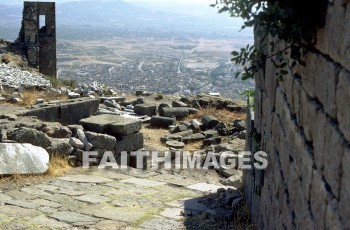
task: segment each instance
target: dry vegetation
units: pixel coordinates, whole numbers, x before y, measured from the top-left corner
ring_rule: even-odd
[[[143,126],[142,130],[141,131],[144,135],[144,147],[150,150],[164,151],[168,150],[168,146],[167,148],[160,140],[160,138],[164,136],[169,134],[169,131],[166,129],[157,129],[147,126]]]
[[[55,92],[51,91],[50,91],[29,90],[25,91],[21,94],[23,96],[19,99],[23,100],[22,102],[15,104],[11,104],[5,101],[3,104],[7,104],[11,106],[32,106],[37,99],[42,99],[46,102],[48,102],[58,100],[66,100],[68,99],[67,95],[60,95]],[[8,90],[5,90],[5,94],[4,92],[3,95],[13,95],[11,94],[15,91]]]
[[[215,117],[219,120],[226,123],[232,123],[235,119],[239,119],[246,120],[246,113],[242,113],[232,112],[225,109],[219,110],[215,108],[205,108],[201,110],[196,114],[192,114],[185,118],[184,120],[198,119],[200,121],[204,115],[211,115]]]
[[[29,91],[25,91],[22,95],[22,98],[23,102],[19,103],[18,106],[29,106],[33,105],[36,100],[40,98],[47,102],[55,100],[66,100],[69,98],[65,95],[60,95],[52,91],[43,91],[31,90],[27,90]]]
[[[70,173],[70,172],[72,168],[69,164],[68,159],[62,156],[58,155],[52,155],[54,156],[50,156],[49,168],[47,172],[43,175],[22,175],[18,174],[7,176],[0,176],[0,191],[3,189],[15,189],[28,185],[34,184],[41,183],[44,181],[49,180],[55,177],[62,176],[67,174]]]

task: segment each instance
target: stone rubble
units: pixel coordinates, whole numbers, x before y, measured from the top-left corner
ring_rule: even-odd
[[[15,68],[3,63],[0,63],[0,76],[1,86],[6,87],[14,89],[18,89],[21,87],[23,87],[27,89],[50,89],[52,86],[49,80],[45,79],[46,78],[38,74],[34,74],[27,71],[23,71],[17,68]]]

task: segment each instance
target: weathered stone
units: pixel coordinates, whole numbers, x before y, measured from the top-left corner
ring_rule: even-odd
[[[91,144],[86,136],[84,131],[80,129],[77,129],[76,132],[76,136],[84,145],[84,150],[87,151],[91,150],[93,147],[93,145]]]
[[[187,107],[187,104],[180,101],[173,101],[172,103],[172,107]]]
[[[51,146],[51,141],[49,137],[44,133],[36,130],[34,129],[24,128],[20,128],[7,132],[7,137],[9,140],[13,140],[18,142],[21,143],[26,143],[41,147],[46,149]]]
[[[243,176],[243,172],[240,170],[236,170],[234,175],[222,181],[222,184],[228,186],[232,186],[238,189],[241,189],[243,186],[243,180],[242,182]]]
[[[135,105],[134,110],[135,113],[140,115],[144,115],[152,117],[152,116],[156,115],[156,105],[149,105],[141,104],[143,105],[139,104],[141,105]]]
[[[350,83],[350,72],[344,70],[340,72],[338,85],[337,88],[336,104],[337,112],[337,118],[339,123],[339,127],[348,141],[350,141],[350,118],[349,120],[350,111],[349,106],[347,106],[350,100],[350,95],[349,91]]]
[[[132,134],[137,132],[141,129],[142,125],[142,122],[136,119],[126,118],[121,116],[105,114],[103,115],[93,116],[89,118],[83,119],[79,122],[85,129],[85,130],[94,132],[99,133],[108,134],[114,136],[123,135],[127,135]]]
[[[87,131],[86,133],[85,131],[86,136],[91,143],[94,147],[99,149],[114,150],[116,146],[117,139],[115,137],[104,134],[100,134],[92,132]]]
[[[204,132],[201,133],[206,137],[204,138],[207,138],[218,137],[219,135],[217,131],[213,130],[208,130]]]
[[[85,202],[90,204],[94,204],[105,203],[109,201],[110,199],[107,197],[96,194],[85,194],[80,196],[74,197],[74,199]]]
[[[235,132],[240,131],[246,130],[247,126],[246,122],[245,122],[242,120],[236,120],[233,122],[233,127]]]
[[[173,108],[169,108],[165,107],[163,108],[159,108],[159,113],[161,116],[168,117],[176,117],[174,118],[179,119],[187,117],[189,114],[189,109],[187,108],[181,107]]]
[[[132,178],[129,179],[121,180],[120,182],[124,183],[128,183],[133,184],[138,186],[149,187],[155,187],[164,185],[167,183],[155,181],[146,179]]]
[[[51,138],[51,144],[49,148],[47,148],[47,151],[51,154],[58,154],[67,156],[71,154],[72,153],[74,149],[73,148],[69,143],[69,139],[61,139]]]
[[[207,129],[211,129],[215,128],[215,126],[219,124],[219,121],[214,117],[209,115],[205,115],[202,119],[202,122],[205,128]]]
[[[189,108],[189,114],[196,114],[200,112],[200,110],[193,108]]]
[[[173,134],[171,135],[167,135],[161,138],[161,142],[163,143],[167,143],[165,142],[175,140],[181,142],[182,142],[182,139],[183,137],[179,135]]]
[[[205,136],[200,133],[195,133],[197,134],[192,134],[188,136],[183,137],[183,142],[187,144],[188,143],[194,142],[202,140],[206,139],[205,138]]]
[[[167,141],[166,144],[168,146],[176,149],[180,149],[184,148],[185,144],[183,142],[175,141]]]
[[[199,184],[195,184],[193,185],[187,186],[187,188],[203,192],[209,192],[213,193],[217,192],[218,189],[222,189],[222,188],[226,189],[230,187],[224,186],[220,186],[212,184],[204,183],[197,183]]]
[[[89,225],[94,224],[98,222],[98,219],[85,215],[73,212],[63,211],[59,211],[61,212],[57,212],[51,215],[50,216],[50,217],[63,222],[67,222],[74,225]]]
[[[123,151],[129,151],[127,152],[134,151],[138,150],[142,148],[143,148],[144,142],[143,134],[141,133],[137,133],[126,136],[119,136],[117,140],[116,147],[116,153],[119,153]]]
[[[170,133],[174,133],[183,132],[187,130],[187,126],[183,125],[178,125],[180,126],[176,126],[176,128]]]
[[[78,99],[65,101],[61,101],[58,103],[49,104],[48,106],[40,108],[29,110],[31,111],[25,113],[25,115],[30,116],[34,116],[42,120],[51,122],[56,121],[66,125],[71,124],[77,124],[81,119],[89,117],[97,112],[99,105],[99,100],[97,99],[83,98],[85,99]]]
[[[204,139],[203,141],[203,145],[206,146],[215,145],[220,144],[222,139],[219,137],[210,137],[212,138]]]
[[[40,174],[44,173],[48,170],[49,156],[46,150],[40,147],[37,147],[30,144],[0,144],[0,175],[23,174]]]
[[[55,138],[70,138],[72,136],[72,132],[71,131],[68,127],[64,126],[60,126],[62,127],[56,127],[52,129],[50,129],[50,128],[45,131],[43,130],[48,136]]]
[[[73,99],[80,98],[80,94],[72,92],[69,92],[68,95],[68,99]]]
[[[44,226],[49,228],[56,229],[67,229],[72,228],[71,226],[65,223],[49,218],[44,215],[40,215],[40,216],[35,217],[29,220],[30,222],[44,227]]]
[[[84,150],[84,143],[79,140],[79,139],[73,137],[69,139],[69,143],[72,147],[77,148],[81,150]]]
[[[113,180],[106,178],[97,176],[89,175],[77,174],[79,175],[70,175],[63,177],[58,178],[59,180],[71,182],[85,183],[89,183],[100,184],[109,183],[113,181]]]
[[[169,126],[177,124],[176,123],[176,119],[174,118],[164,117],[158,116],[154,116],[152,117],[150,122],[151,126],[156,127],[168,128]]]

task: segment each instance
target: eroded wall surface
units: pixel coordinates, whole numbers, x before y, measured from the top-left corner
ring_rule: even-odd
[[[270,61],[266,63],[265,69],[256,74],[256,90],[254,111],[255,119],[252,117],[250,125],[252,131],[246,148],[255,151],[260,150],[268,152],[269,167],[264,171],[259,170],[245,171],[244,177],[245,185],[245,195],[252,212],[252,216],[260,229],[335,229],[348,228],[350,224],[350,53],[350,2],[345,0],[335,0],[329,3],[326,15],[326,25],[317,32],[317,43],[314,50],[306,53],[306,67],[298,66],[295,71],[290,73],[281,82],[275,74],[277,70]]]

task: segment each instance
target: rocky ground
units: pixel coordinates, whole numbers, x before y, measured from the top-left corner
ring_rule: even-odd
[[[105,170],[96,168],[106,151],[111,151],[118,162],[122,151],[168,151],[171,155],[173,164],[175,153],[191,154],[198,151],[200,167],[205,166],[205,161],[212,152],[216,160],[241,159],[240,151],[244,150],[246,134],[245,111],[246,103],[214,96],[202,95],[181,98],[168,95],[160,95],[140,90],[133,95],[120,95],[111,88],[94,82],[90,84],[55,87],[39,75],[19,69],[13,62],[0,65],[0,78],[4,76],[0,112],[0,176],[0,229],[218,229],[245,228],[249,227],[249,212],[245,206],[239,190],[242,186],[242,170],[236,167],[232,169],[222,166],[216,168],[189,170],[172,168],[168,170],[151,167],[151,158],[146,158],[142,169],[134,169],[137,165],[136,158],[128,154],[128,171],[112,169]],[[98,157],[89,170],[81,168],[85,151],[97,151]]]

